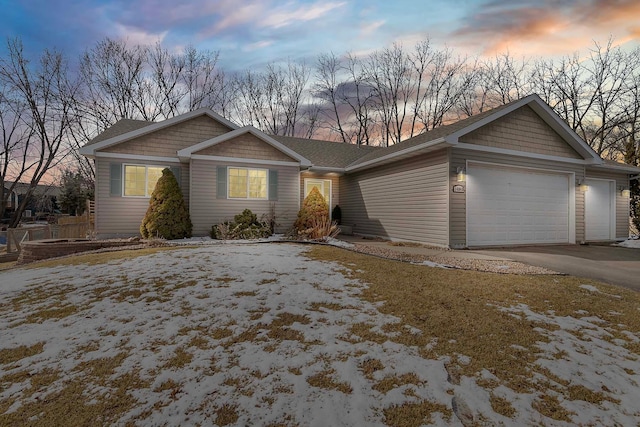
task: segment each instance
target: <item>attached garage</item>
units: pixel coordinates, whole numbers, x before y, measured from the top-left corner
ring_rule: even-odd
[[[572,243],[575,239],[573,217],[574,213],[573,174],[559,173],[535,169],[519,168],[470,162],[467,166],[466,188],[467,238],[467,246],[482,246],[561,243]]]

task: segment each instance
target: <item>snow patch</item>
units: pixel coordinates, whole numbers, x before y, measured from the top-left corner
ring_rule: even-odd
[[[618,246],[628,248],[640,248],[640,238],[637,237],[639,236],[635,236],[626,240],[612,245],[614,246]]]

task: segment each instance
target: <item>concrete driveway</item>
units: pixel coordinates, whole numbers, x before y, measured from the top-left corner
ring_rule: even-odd
[[[590,278],[609,283],[624,286],[640,292],[640,249],[625,248],[606,245],[562,245],[560,246],[534,247],[502,248],[477,250],[470,251],[480,254],[502,257],[528,264],[547,268],[574,276]]]

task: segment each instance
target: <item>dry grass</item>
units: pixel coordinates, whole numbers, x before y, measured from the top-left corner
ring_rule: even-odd
[[[345,394],[351,394],[353,391],[352,387],[346,382],[341,382],[337,381],[332,377],[335,373],[333,370],[327,369],[307,378],[307,383],[312,386],[329,390],[337,390]]]
[[[37,311],[33,313],[26,317],[26,323],[40,323],[47,320],[52,319],[61,319],[70,316],[74,314],[78,311],[78,307],[74,305],[66,304],[68,305],[57,306],[45,308]]]
[[[178,369],[182,368],[192,362],[193,355],[185,350],[183,347],[178,347],[175,351],[174,356],[165,363],[163,367],[166,368]]]
[[[154,390],[154,392],[160,392],[164,391],[171,390],[172,392],[176,390],[180,390],[181,388],[180,384],[170,378],[162,383],[157,387]]]
[[[565,409],[561,404],[556,396],[551,396],[547,394],[543,394],[533,401],[532,406],[535,409],[543,415],[556,420],[562,421],[571,422],[571,415],[575,415],[575,414]]]
[[[367,379],[373,380],[374,374],[376,372],[384,369],[384,366],[380,360],[376,359],[367,359],[360,363],[359,367],[362,372]]]
[[[495,395],[495,394],[491,393],[490,398],[490,403],[493,410],[497,413],[504,416],[509,418],[513,417],[516,413],[516,411],[512,404],[506,399]]]
[[[11,262],[6,262],[0,263],[0,271],[12,268],[16,265],[16,261],[9,261]]]
[[[390,340],[387,336],[371,330],[377,325],[365,323],[357,323],[352,325],[350,329],[351,334],[357,337],[362,341],[371,341],[380,344]],[[344,339],[351,342],[359,342],[357,341],[351,340],[347,337]]]
[[[141,249],[123,250],[119,250],[89,254],[72,255],[67,257],[50,260],[39,261],[25,265],[23,268],[44,268],[64,266],[71,266],[84,264],[93,265],[97,265],[117,261],[133,259],[137,257],[149,255],[164,251],[191,248],[187,246],[176,247],[178,246],[161,246]]]
[[[223,277],[218,277],[213,280],[217,282],[219,283],[226,284],[238,280],[237,278],[225,276]]]
[[[254,291],[240,291],[242,292],[238,292],[234,293],[234,297],[252,297],[257,295],[258,294]]]
[[[56,383],[60,378],[60,373],[52,370],[25,373],[30,383],[29,388],[24,391],[20,399],[22,403],[14,412],[6,413],[7,409],[15,402],[15,397],[0,402],[0,425],[23,425],[47,427],[57,425],[81,426],[102,424],[106,425],[115,423],[121,415],[136,406],[138,402],[130,393],[134,390],[141,390],[149,387],[149,382],[140,378],[136,372],[130,372],[116,377],[116,370],[128,356],[125,351],[113,357],[96,359],[80,363],[74,370],[75,375],[61,383]],[[21,373],[16,373],[8,377],[4,377],[0,380],[4,388],[6,380],[12,383],[21,382]],[[39,394],[38,398],[31,398],[35,393]]]
[[[220,426],[225,426],[231,424],[236,423],[239,417],[237,410],[237,405],[225,404],[216,409],[216,418],[215,423]]]
[[[431,414],[438,412],[444,414],[446,418],[451,418],[452,412],[446,406],[425,400],[415,403],[406,402],[400,405],[393,405],[383,410],[385,424],[390,426],[399,427],[418,427],[432,422]]]
[[[378,382],[373,386],[373,389],[381,393],[385,394],[394,389],[408,384],[419,385],[422,383],[418,377],[415,373],[408,373],[399,376],[393,375],[386,376],[385,378]]]
[[[549,330],[558,329],[553,325],[530,321],[520,315],[507,313],[499,308],[526,304],[531,310],[541,313],[553,312],[557,316],[581,317],[575,313],[582,310],[590,316],[597,316],[609,323],[607,329],[614,337],[627,341],[627,349],[640,358],[640,345],[631,342],[623,330],[640,332],[640,318],[637,314],[640,298],[638,293],[587,280],[571,277],[510,275],[432,268],[376,258],[348,251],[324,247],[314,247],[306,254],[314,259],[338,262],[346,268],[348,276],[368,284],[361,294],[363,298],[373,303],[384,302],[378,309],[383,313],[399,317],[403,321],[397,325],[385,325],[382,329],[383,333],[372,330],[374,325],[359,323],[351,326],[351,333],[360,339],[380,343],[389,340],[424,349],[423,356],[434,359],[445,355],[451,358],[450,371],[459,376],[474,376],[485,369],[497,376],[501,383],[517,392],[539,392],[549,387],[549,382],[539,383],[534,377],[535,373],[550,377],[550,373],[533,363],[540,355],[539,342],[548,342],[548,337],[538,329]],[[605,392],[601,395],[569,390],[568,384],[559,384],[556,391],[572,400],[597,401],[608,397]],[[568,415],[548,397],[538,401],[537,408],[560,419]],[[598,287],[603,293],[593,293],[579,287],[585,284],[591,284]],[[409,325],[420,330],[421,334],[411,333],[401,325]],[[457,363],[458,355],[465,355],[469,360],[464,363]]]
[[[572,385],[567,387],[566,397],[570,400],[580,400],[595,404],[600,404],[604,401],[609,401],[616,404],[621,402],[617,399],[613,398],[601,392],[596,392],[588,388],[581,385]]]
[[[13,363],[25,358],[33,356],[37,354],[42,353],[44,346],[44,342],[40,342],[31,346],[25,346],[23,345],[18,347],[0,350],[0,364],[5,365]]]

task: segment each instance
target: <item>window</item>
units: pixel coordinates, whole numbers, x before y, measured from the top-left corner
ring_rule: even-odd
[[[162,172],[165,167],[148,166],[140,165],[124,165],[124,196],[150,197],[155,187],[157,182],[162,175]]]
[[[328,205],[330,210],[332,205],[331,202],[331,180],[315,179],[308,178],[304,180],[304,191],[305,199],[309,194],[313,188],[317,188],[324,198]]]
[[[263,169],[233,168],[228,168],[228,198],[253,199],[267,199],[267,170]]]

